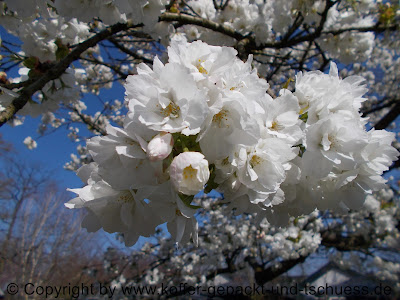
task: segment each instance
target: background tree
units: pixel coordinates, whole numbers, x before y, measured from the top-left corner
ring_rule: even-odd
[[[30,282],[36,285],[52,285],[63,286],[69,283],[73,285],[91,282],[86,270],[101,262],[100,256],[102,248],[99,244],[100,235],[88,234],[80,229],[82,215],[78,214],[73,216],[63,209],[63,204],[68,198],[65,192],[61,192],[55,183],[51,180],[50,173],[42,166],[20,160],[11,150],[11,146],[2,140],[0,194],[1,216],[0,245],[1,260],[0,267],[0,285],[3,289],[11,281],[22,285]]]
[[[398,200],[393,199],[393,191],[389,189],[367,198],[364,210],[352,213],[345,217],[326,212],[315,212],[310,215],[292,219],[287,228],[280,228],[272,226],[266,222],[257,227],[251,215],[235,216],[232,210],[230,215],[223,211],[227,208],[223,201],[208,198],[196,199],[212,211],[200,212],[202,223],[199,235],[199,248],[190,243],[184,247],[174,247],[174,241],[162,234],[157,235],[157,242],[145,244],[140,251],[130,256],[114,255],[113,269],[107,264],[106,270],[118,270],[113,278],[116,287],[132,286],[138,288],[142,286],[154,287],[158,292],[163,293],[161,287],[178,287],[163,296],[167,298],[187,295],[191,286],[200,286],[204,289],[199,294],[205,297],[210,296],[208,288],[218,286],[242,286],[265,285],[270,295],[295,297],[280,286],[290,287],[300,283],[299,278],[304,279],[311,275],[309,269],[317,270],[330,261],[334,262],[339,268],[352,274],[362,274],[364,282],[359,283],[369,287],[369,295],[373,294],[373,287],[369,282],[391,287],[391,294],[387,298],[393,297],[399,293],[399,230],[398,221],[399,217]],[[144,260],[148,261],[140,273],[127,272],[121,265],[135,264]],[[179,287],[182,283],[188,283],[185,287]],[[108,255],[106,261],[113,261]],[[295,267],[296,271],[288,272]],[[333,281],[327,284],[334,286]],[[118,291],[123,295],[121,287]],[[144,290],[143,294],[151,294]],[[224,295],[229,298],[233,295]]]

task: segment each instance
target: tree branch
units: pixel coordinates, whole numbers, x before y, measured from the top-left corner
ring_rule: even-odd
[[[349,27],[341,29],[328,31],[323,31],[322,34],[327,34],[338,35],[343,33],[346,32],[354,31],[359,32],[374,32],[379,33],[383,32],[387,30],[392,31],[398,30],[398,26],[396,24],[388,26],[389,27],[384,26],[381,26],[378,22],[377,24],[372,26],[366,27]]]
[[[144,62],[150,64],[154,63],[153,62],[152,60],[142,56],[121,45],[117,40],[113,38],[109,38],[109,41],[117,48],[126,54],[136,59],[142,60]]]
[[[160,21],[172,22],[175,21],[183,25],[189,24],[190,25],[195,25],[210,29],[216,32],[222,33],[233,38],[239,41],[246,37],[241,34],[235,30],[231,28],[215,22],[202,18],[181,14],[167,12],[160,15]]]
[[[301,256],[296,259],[291,259],[280,262],[278,264],[274,264],[266,269],[263,269],[262,266],[257,264],[255,265],[250,262],[251,259],[247,258],[244,260],[247,260],[253,268],[255,272],[255,279],[257,284],[261,286],[288,271],[299,263],[303,263],[308,256]]]
[[[394,99],[381,101],[381,102],[379,105],[377,104],[373,107],[367,110],[361,110],[362,116],[362,117],[366,117],[367,115],[393,105],[394,103],[399,102],[400,102],[400,98],[398,99]]]
[[[90,119],[90,117],[80,112],[79,111],[79,110],[74,107],[70,107],[70,109],[76,113],[84,124],[88,125],[90,128],[88,129],[93,129],[100,133],[100,134],[104,136],[108,133],[97,124]]]
[[[336,2],[330,0],[326,0],[326,4],[324,10],[321,15],[321,19],[319,24],[315,31],[311,33],[304,36],[300,36],[300,37],[287,40],[283,40],[277,43],[267,43],[260,46],[259,48],[284,48],[293,46],[303,42],[308,42],[312,41],[321,36],[323,28],[326,22],[329,10]]]
[[[397,118],[400,113],[400,102],[397,102],[397,104],[391,108],[389,112],[377,123],[375,124],[374,128],[377,130],[385,129],[387,127]]]
[[[94,36],[76,46],[66,57],[56,64],[36,80],[23,88],[20,92],[20,96],[14,99],[12,102],[4,111],[0,112],[0,127],[8,121],[21,109],[22,109],[32,96],[36,92],[40,90],[50,81],[58,78],[62,75],[72,62],[78,59],[83,52],[99,43],[101,41],[108,38],[114,34],[121,31],[125,30],[139,25],[135,25],[131,26],[125,23],[118,23],[111,26],[100,32]]]
[[[116,66],[115,65],[103,62],[93,57],[94,58],[81,58],[81,59],[94,64],[98,64],[103,65],[109,68],[115,72],[115,73],[119,75],[121,79],[125,79],[132,74],[127,74],[121,71],[121,69]]]
[[[183,14],[180,14],[168,12],[162,14],[159,20],[169,22],[177,22],[181,25],[196,25],[224,34],[237,40],[238,42],[235,47],[238,51],[241,58],[246,57],[250,53],[267,48],[278,49],[295,46],[304,42],[312,42],[323,35],[333,34],[334,35],[339,35],[345,32],[353,31],[362,32],[383,32],[387,30],[395,30],[399,27],[397,25],[385,26],[381,26],[378,22],[376,25],[367,27],[350,27],[336,30],[324,31],[323,30],[330,8],[335,5],[337,1],[326,0],[326,4],[324,10],[321,14],[321,19],[315,31],[298,37],[290,38],[293,29],[300,27],[302,18],[298,17],[283,39],[277,42],[266,43],[256,46],[254,38],[252,35],[245,36],[234,29],[229,27],[206,19]]]
[[[364,236],[360,235],[352,235],[345,237],[331,230],[330,231],[326,231],[321,234],[322,239],[321,244],[327,247],[333,247],[340,251],[359,251],[362,249],[366,249],[372,245],[371,240],[366,240]]]
[[[391,166],[390,166],[388,171],[389,171],[393,169],[399,168],[400,166],[400,160],[395,161]],[[399,223],[400,225],[400,222]]]

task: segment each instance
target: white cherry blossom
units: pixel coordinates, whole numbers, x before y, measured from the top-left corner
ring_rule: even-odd
[[[130,110],[139,115],[139,120],[144,124],[153,130],[172,133],[177,132],[181,132],[186,135],[193,135],[198,133],[208,113],[208,108],[204,91],[198,88],[193,79],[190,78],[187,69],[175,63],[171,63],[164,65],[155,57],[153,70],[143,64],[138,69],[138,75],[128,77],[126,85],[126,99],[129,103]]]
[[[177,191],[186,195],[195,195],[203,189],[209,178],[210,174],[207,160],[205,159],[203,154],[196,152],[183,152],[174,158],[170,166],[169,171],[172,183]]]

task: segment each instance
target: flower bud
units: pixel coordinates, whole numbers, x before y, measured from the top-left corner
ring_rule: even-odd
[[[210,174],[208,166],[208,161],[204,159],[204,155],[198,152],[183,152],[174,158],[170,166],[169,172],[171,181],[177,191],[186,195],[195,195],[203,189],[209,178]]]
[[[172,150],[174,142],[172,135],[169,133],[164,133],[164,132],[157,135],[148,143],[147,150],[147,157],[148,157],[150,161],[155,161],[162,160],[169,156]]]

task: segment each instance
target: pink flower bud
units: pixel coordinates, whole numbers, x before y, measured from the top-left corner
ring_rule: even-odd
[[[147,157],[148,157],[150,161],[155,161],[162,160],[169,156],[172,150],[174,142],[172,135],[169,133],[164,132],[157,135],[148,143],[147,150]]]

